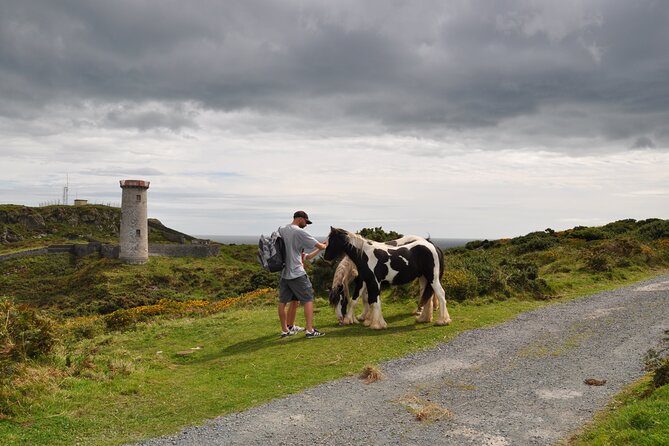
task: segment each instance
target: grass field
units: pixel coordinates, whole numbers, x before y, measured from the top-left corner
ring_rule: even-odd
[[[0,437],[5,445],[69,445],[73,444],[104,445],[120,444],[168,433],[219,415],[237,411],[347,375],[357,374],[367,365],[393,358],[449,340],[464,330],[497,324],[517,314],[546,304],[541,302],[510,300],[489,305],[451,304],[450,311],[455,323],[448,327],[437,327],[430,324],[416,325],[411,313],[416,307],[411,303],[394,302],[384,306],[384,314],[391,328],[383,331],[373,331],[361,326],[338,326],[332,310],[320,300],[316,317],[319,328],[328,334],[323,338],[310,341],[299,335],[282,339],[278,335],[278,322],[274,306],[235,309],[205,318],[155,321],[128,332],[99,336],[74,345],[71,361],[88,363],[78,376],[45,378],[41,375],[52,373],[57,375],[55,366],[33,364],[35,379],[51,387],[51,392],[22,408],[13,420],[0,422]],[[183,356],[177,354],[192,348],[193,353]]]
[[[307,340],[300,335],[280,340],[276,304],[276,276],[262,270],[257,264],[253,245],[222,246],[220,256],[205,259],[152,257],[147,265],[130,266],[114,260],[91,257],[76,259],[64,254],[21,258],[0,262],[0,335],[0,443],[4,445],[106,445],[121,444],[170,433],[217,416],[238,411],[341,377],[358,374],[366,367],[447,341],[463,331],[501,323],[524,311],[639,281],[664,272],[669,264],[669,221],[653,219],[644,221],[624,220],[598,228],[579,227],[559,233],[548,230],[509,240],[485,241],[445,252],[446,269],[442,283],[447,293],[452,326],[416,325],[411,314],[415,308],[416,284],[388,290],[383,297],[387,330],[373,331],[361,326],[340,327],[325,300],[317,299],[316,327],[328,333],[323,339]],[[602,414],[597,423],[577,440],[582,444],[667,444],[639,438],[662,438],[668,427],[666,385],[652,392],[640,389],[620,398],[626,403]],[[333,265],[319,262],[308,268],[320,297],[332,279]],[[83,224],[61,229],[82,236],[91,228]],[[8,227],[16,234],[29,236],[17,225]],[[40,245],[35,239],[25,239],[23,246]],[[9,208],[3,212],[29,212],[33,210]]]

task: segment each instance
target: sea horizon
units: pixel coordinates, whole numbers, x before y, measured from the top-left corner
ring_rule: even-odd
[[[197,235],[198,238],[211,240],[220,243],[230,245],[257,245],[259,240],[259,235]],[[445,249],[464,246],[469,242],[476,240],[482,240],[484,239],[466,238],[454,238],[432,237],[429,239],[437,246],[442,249]],[[318,240],[325,240],[328,236],[317,236],[313,236]]]

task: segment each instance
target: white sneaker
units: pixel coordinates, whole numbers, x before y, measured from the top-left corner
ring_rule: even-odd
[[[304,329],[306,328],[295,325],[291,325],[293,326],[288,326],[289,331],[293,333],[295,333],[300,332],[306,330]]]

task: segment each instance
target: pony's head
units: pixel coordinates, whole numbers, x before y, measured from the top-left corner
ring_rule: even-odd
[[[340,284],[330,289],[329,297],[330,305],[335,309],[335,313],[338,320],[341,323],[343,319],[343,315],[346,314],[348,302],[344,290],[344,284]]]
[[[323,258],[328,261],[334,260],[338,258],[345,253],[345,247],[348,242],[349,234],[347,230],[331,227],[330,233],[328,237],[328,241],[326,249],[324,253]]]

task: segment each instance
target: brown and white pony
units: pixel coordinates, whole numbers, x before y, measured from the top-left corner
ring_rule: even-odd
[[[365,325],[369,325],[370,321],[367,316],[369,312],[369,306],[366,288],[362,280],[356,280],[358,277],[358,271],[352,260],[347,256],[343,256],[335,271],[329,295],[330,304],[334,307],[337,318],[342,325],[347,325],[355,323],[359,321],[365,321]],[[399,246],[422,239],[420,236],[408,235],[400,238],[384,242],[384,244],[391,246]],[[363,307],[363,312],[356,319],[354,310],[357,302],[360,297],[362,297]],[[420,315],[422,311],[422,306],[419,299],[414,315]],[[432,298],[433,309],[437,310],[438,306],[437,298]],[[354,292],[352,297],[350,291],[350,285],[355,282]],[[440,272],[439,279],[443,274],[443,261],[440,264]],[[440,255],[443,259],[443,253],[439,250]],[[421,283],[422,288],[427,284]],[[421,295],[425,289],[421,288]]]
[[[433,309],[431,305],[426,305],[433,294],[439,301],[440,316],[435,325],[448,325],[451,320],[446,307],[445,292],[439,280],[443,271],[443,256],[440,250],[429,241],[419,237],[414,241],[398,246],[394,246],[369,240],[357,234],[341,229],[331,227],[327,247],[324,254],[324,260],[333,260],[347,255],[359,271],[356,280],[366,287],[370,309],[367,319],[372,329],[382,329],[388,327],[381,313],[380,293],[382,286],[407,284],[418,277],[421,287],[420,301],[424,311],[417,318],[417,322],[431,322]]]

